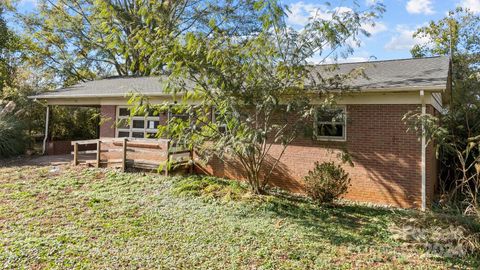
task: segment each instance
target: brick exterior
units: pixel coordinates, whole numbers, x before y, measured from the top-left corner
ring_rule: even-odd
[[[66,141],[52,141],[48,142],[47,147],[47,155],[60,155],[69,154],[73,151],[73,147],[70,140]],[[79,145],[79,151],[91,150],[95,150],[97,146],[93,145]]]
[[[384,104],[380,105],[347,105],[347,142],[330,142],[314,140],[310,135],[300,137],[287,148],[276,171],[271,178],[270,184],[296,193],[304,192],[302,179],[313,167],[315,161],[328,161],[337,159],[337,154],[346,148],[351,155],[355,167],[344,166],[351,177],[351,186],[345,198],[350,200],[367,202],[404,207],[420,208],[421,204],[421,144],[416,134],[406,132],[407,127],[401,120],[406,112],[417,109],[420,105],[399,105]],[[244,173],[238,163],[232,159],[222,161],[213,159],[206,165],[197,167],[198,172],[234,179],[244,179]],[[426,163],[427,177],[427,203],[432,201],[437,184],[437,164],[433,145],[428,145],[427,150]],[[100,126],[100,137],[115,137],[115,129],[114,124],[116,113],[116,106],[101,106],[101,113],[103,117],[109,119]],[[277,156],[281,149],[281,146],[274,146],[271,151],[271,156]],[[436,113],[432,106],[427,105],[427,113]],[[160,115],[162,123],[166,121],[166,115]]]
[[[290,145],[283,156],[279,166],[270,181],[271,184],[294,192],[303,192],[302,179],[313,166],[315,161],[324,161],[335,160],[342,149],[347,149],[352,156],[354,167],[344,165],[351,177],[351,186],[348,193],[345,197],[351,200],[369,202],[394,206],[419,208],[421,204],[421,143],[416,134],[406,132],[407,127],[401,120],[404,114],[411,110],[417,109],[419,105],[391,105],[347,105],[347,142],[327,142],[315,140],[310,136],[303,136]],[[232,159],[224,163],[218,160],[213,160],[208,164],[198,169],[205,173],[227,178],[240,179],[244,178],[239,164]],[[427,173],[427,199],[432,200],[436,184],[436,161],[433,146],[429,145],[427,151],[426,165]],[[272,156],[277,156],[280,150],[280,146],[275,146],[271,152]],[[434,108],[427,104],[427,113],[434,113]]]
[[[116,106],[114,105],[102,105],[100,109],[101,116],[102,118],[102,122],[100,126],[100,137],[115,137],[115,130],[116,110]]]

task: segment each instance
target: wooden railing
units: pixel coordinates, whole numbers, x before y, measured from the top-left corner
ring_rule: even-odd
[[[96,154],[96,160],[85,160],[85,164],[92,164],[97,167],[106,166],[118,166],[124,171],[129,167],[143,169],[155,170],[160,168],[164,171],[165,175],[169,175],[169,166],[167,166],[167,160],[175,168],[181,166],[189,166],[190,172],[193,172],[194,163],[193,160],[193,153],[192,149],[185,149],[174,145],[171,140],[165,139],[148,139],[126,138],[100,138],[102,139],[88,140],[72,141],[73,149],[73,165],[80,165],[79,158],[81,154]],[[79,151],[79,145],[96,145],[96,150]]]

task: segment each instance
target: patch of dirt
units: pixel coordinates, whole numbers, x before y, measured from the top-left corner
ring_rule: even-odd
[[[66,154],[68,155],[61,155],[29,156],[21,156],[12,158],[4,159],[0,159],[0,167],[5,167],[28,166],[51,166],[68,165],[72,163],[73,159],[73,155]],[[93,159],[88,155],[80,155],[79,158],[80,160],[87,159]]]

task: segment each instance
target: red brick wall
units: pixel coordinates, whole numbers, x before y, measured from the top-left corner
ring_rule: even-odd
[[[116,106],[114,105],[102,105],[100,109],[100,111],[102,119],[102,123],[100,126],[100,137],[115,137],[115,128],[116,110]]]
[[[347,105],[347,142],[326,142],[315,140],[308,135],[298,139],[288,147],[276,171],[270,181],[271,184],[294,192],[303,192],[302,179],[313,166],[315,161],[327,161],[337,159],[336,154],[343,149],[347,149],[353,158],[354,167],[344,166],[351,176],[351,187],[345,197],[351,200],[362,201],[406,207],[420,208],[421,204],[421,144],[416,134],[406,132],[407,127],[401,120],[404,114],[419,107],[417,105]],[[198,169],[206,173],[229,178],[244,179],[243,173],[240,168],[239,164],[232,160],[225,162],[218,160],[213,160],[208,164]],[[427,151],[427,197],[431,200],[436,182],[436,164],[432,145]],[[271,152],[271,156],[277,156],[282,147],[276,145]],[[433,108],[428,105],[428,112],[433,113]]]
[[[66,141],[52,141],[48,142],[47,147],[47,155],[60,155],[69,154],[73,151],[73,147],[70,140]],[[79,145],[79,151],[91,150],[95,150],[97,146],[93,145]]]

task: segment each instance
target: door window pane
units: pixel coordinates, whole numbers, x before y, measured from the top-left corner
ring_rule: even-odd
[[[146,138],[156,138],[156,133],[150,132],[148,133],[147,134]]]
[[[130,133],[125,131],[119,131],[118,133],[118,137],[122,138],[125,137],[129,137],[130,135]]]
[[[144,133],[142,132],[132,132],[132,137],[135,138],[144,138]]]
[[[148,120],[147,123],[147,128],[150,129],[157,129],[158,126],[160,122],[158,121]]]
[[[119,111],[119,116],[130,116],[130,110],[127,108],[120,108]]]
[[[134,120],[132,121],[133,127],[134,128],[144,128],[145,121],[143,120]]]

